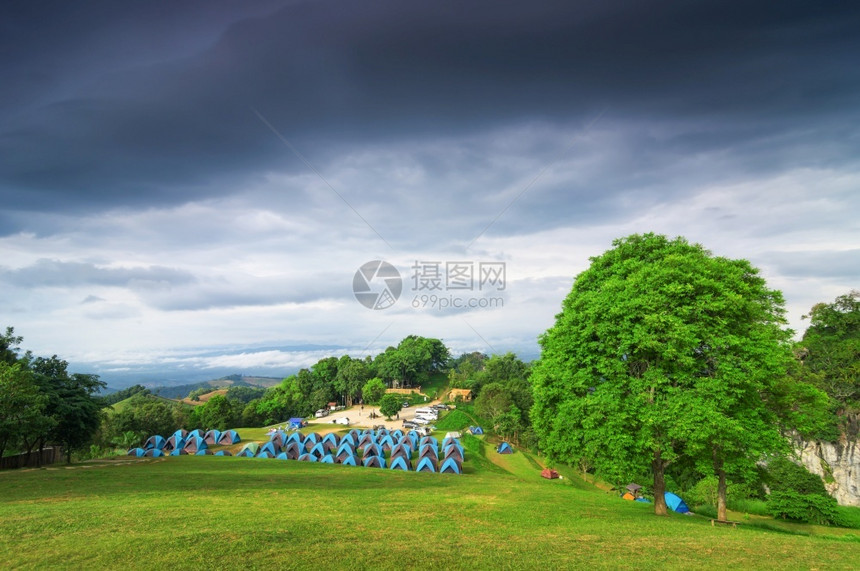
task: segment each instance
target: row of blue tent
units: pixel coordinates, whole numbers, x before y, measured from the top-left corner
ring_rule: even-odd
[[[381,444],[385,438],[389,438],[394,442],[399,441],[402,437],[407,436],[414,441],[421,438],[415,430],[410,430],[406,432],[397,429],[389,431],[388,429],[367,429],[363,430],[351,429],[342,437],[335,433],[330,433],[323,436],[317,433],[312,433],[303,436],[300,432],[292,432],[288,433],[282,430],[273,430],[269,436],[270,441],[274,441],[283,445],[289,441],[295,441],[301,444],[314,443],[329,440],[339,444],[341,438],[351,440],[353,444],[360,445],[363,439],[370,439]]]
[[[261,445],[256,442],[247,443],[237,455],[243,457],[271,458],[347,465],[445,473],[461,474],[465,452],[458,438],[446,437],[441,443],[433,436],[420,437],[415,430],[407,431],[385,429],[360,431],[354,428],[343,436],[333,433],[322,435],[312,433],[305,436],[298,432],[272,431],[269,441]],[[154,445],[150,449],[140,448],[129,450],[128,455],[154,457],[169,455],[212,455],[206,442],[193,432],[185,434],[185,445],[167,451]],[[221,450],[213,454],[217,456],[230,456],[232,452]],[[386,459],[386,452],[390,453]]]
[[[356,454],[349,454],[335,456],[330,453],[319,458],[311,454],[304,454],[296,458],[292,458],[282,451],[274,459],[308,462],[315,462],[333,464],[339,464],[345,466],[359,466],[397,470],[421,472],[462,474],[462,462],[455,457],[448,457],[441,461],[435,457],[425,456],[414,462],[404,456],[395,456],[387,459],[383,456],[372,455],[359,458]],[[273,458],[264,452],[255,456],[248,455],[249,457],[264,458]],[[244,456],[241,452],[238,456]]]
[[[429,436],[420,438],[415,431],[403,432],[399,430],[389,431],[385,429],[360,431],[353,429],[342,437],[332,432],[324,436],[314,433],[303,436],[296,432],[288,434],[278,431],[272,433],[269,441],[261,446],[256,443],[248,443],[237,456],[281,459],[379,467],[386,467],[386,452],[390,452],[388,459],[389,468],[412,470],[414,459],[416,471],[435,471],[461,473],[465,452],[458,439],[446,438],[441,445],[442,455],[440,459],[440,446],[437,439]]]
[[[162,457],[169,456],[192,455],[204,455],[227,456],[233,455],[228,451],[222,450],[214,453],[207,448],[200,449],[195,452],[189,452],[182,448],[177,448],[167,453],[165,453],[163,449],[153,448],[146,450],[139,447],[127,450],[127,455],[138,457]]]
[[[228,430],[223,432],[216,430],[203,431],[198,429],[190,432],[180,429],[167,438],[160,435],[154,435],[149,437],[144,443],[142,447],[145,450],[153,449],[168,450],[184,447],[189,441],[196,442],[201,441],[208,446],[220,445],[222,446],[236,444],[242,440],[235,430]]]
[[[160,435],[154,435],[147,438],[142,447],[130,449],[127,454],[131,456],[144,457],[157,457],[169,455],[197,454],[202,455],[212,452],[207,452],[210,445],[219,445],[224,446],[238,443],[242,440],[235,430],[228,430],[223,432],[216,430],[210,430],[205,432],[201,430],[194,430],[190,432],[180,428],[167,439]]]
[[[482,427],[478,426],[472,426],[468,427],[469,432],[473,435],[483,435],[484,433]]]

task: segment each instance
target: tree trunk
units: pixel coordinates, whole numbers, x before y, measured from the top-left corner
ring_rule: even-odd
[[[665,500],[665,486],[664,475],[665,463],[662,459],[660,449],[654,452],[654,458],[652,462],[652,468],[654,480],[654,484],[653,488],[654,492],[655,514],[660,516],[664,516],[668,515],[668,509]]]
[[[727,489],[726,474],[722,467],[722,462],[720,462],[716,472],[718,479],[717,519],[720,521],[727,521],[727,505],[726,507]]]

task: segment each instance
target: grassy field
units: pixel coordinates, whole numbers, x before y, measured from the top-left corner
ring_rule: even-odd
[[[568,474],[564,481],[540,479],[536,460],[523,452],[501,457],[479,438],[463,437],[468,459],[462,476],[402,472],[272,460],[191,456],[117,461],[0,474],[0,559],[6,568],[103,568],[186,569],[205,568],[308,569],[499,568],[503,569],[596,567],[691,568],[708,567],[848,569],[860,562],[860,536],[856,531],[806,526],[797,529],[747,525],[735,529],[711,526],[705,518],[684,516],[656,517],[647,505],[623,501]]]

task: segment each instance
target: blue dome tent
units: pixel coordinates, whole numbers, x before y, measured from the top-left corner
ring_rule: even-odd
[[[189,435],[189,437],[184,444],[183,449],[186,453],[194,454],[200,450],[204,450],[208,448],[208,446],[202,437],[198,436],[193,436]]]
[[[381,448],[378,444],[367,444],[362,450],[362,457],[375,456],[382,456],[383,452]]]
[[[235,430],[228,430],[220,434],[218,441],[218,445],[226,445],[235,444],[241,442],[241,439],[238,434]]]
[[[418,463],[415,470],[417,472],[436,472],[436,465],[431,457],[423,457]]]
[[[673,493],[669,492],[665,492],[664,495],[665,500],[668,507],[677,513],[687,513],[690,511],[688,507],[684,501],[678,496]]]
[[[209,445],[218,445],[222,433],[218,430],[213,429],[206,432],[204,436],[204,441]]]
[[[163,449],[166,443],[166,439],[159,435],[153,435],[148,438],[142,447],[146,450],[155,449]]]
[[[439,473],[446,473],[461,474],[462,472],[461,467],[453,458],[449,458],[444,461],[439,470]]]
[[[274,442],[271,441],[266,443],[258,449],[258,453],[257,456],[260,456],[260,453],[268,453],[271,457],[275,457],[281,450],[280,446],[279,446]]]
[[[384,458],[380,456],[368,456],[363,458],[362,463],[364,467],[385,468],[386,466],[386,462]]]
[[[394,470],[397,469],[405,471],[411,471],[411,463],[407,459],[402,456],[398,456],[391,461],[390,469]]]
[[[307,452],[319,459],[326,455],[326,451],[322,443],[323,442],[318,442]]]

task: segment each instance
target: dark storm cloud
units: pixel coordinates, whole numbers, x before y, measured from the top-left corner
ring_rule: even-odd
[[[99,267],[91,263],[75,262],[65,262],[54,260],[43,259],[30,266],[14,269],[0,266],[0,281],[10,285],[23,288],[46,287],[72,287],[86,285],[93,285],[123,287],[130,287],[138,289],[155,289],[187,284],[195,282],[196,278],[186,271],[157,266],[141,268],[111,268]],[[92,301],[95,299],[91,296],[84,301]]]
[[[467,133],[535,120],[580,126],[606,108],[610,118],[673,122],[675,133],[652,143],[659,159],[710,150],[751,147],[746,159],[751,169],[784,168],[787,158],[776,151],[784,145],[796,150],[787,156],[802,166],[848,161],[859,151],[854,129],[858,91],[858,5],[849,3],[684,3],[677,5],[589,2],[455,2],[407,3],[393,0],[370,2],[294,2],[250,8],[234,3],[175,3],[99,4],[84,11],[72,3],[58,3],[32,14],[17,14],[7,5],[3,10],[0,57],[5,88],[0,99],[0,197],[6,209],[74,211],[126,206],[158,206],[231,193],[266,171],[308,170],[251,112],[255,107],[321,168],[341,150],[365,143]],[[6,215],[0,233],[27,227],[26,221]],[[612,206],[600,202],[581,206],[608,213]],[[826,153],[810,143],[827,138]],[[297,193],[292,207],[302,208],[305,199]]]

